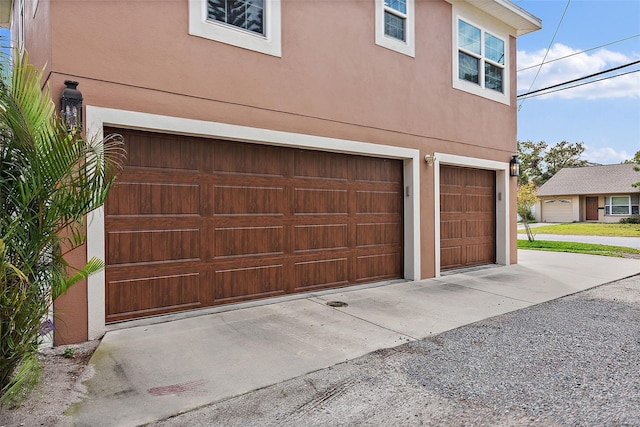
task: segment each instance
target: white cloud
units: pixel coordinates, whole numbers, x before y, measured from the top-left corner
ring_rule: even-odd
[[[601,164],[617,164],[630,159],[633,157],[633,153],[628,153],[624,150],[619,150],[609,147],[589,148],[587,145],[585,151],[582,156],[585,159],[591,162]]]
[[[543,88],[582,77],[632,62],[637,59],[618,52],[602,49],[592,52],[583,53],[562,44],[554,44],[547,55],[546,62],[558,58],[562,58],[572,54],[576,55],[543,65],[531,90]],[[547,99],[554,97],[567,99],[640,98],[640,72],[638,72],[585,85],[568,90],[564,90],[539,97]],[[543,60],[546,50],[542,49],[532,52],[518,51],[518,69],[523,69],[540,64]],[[518,93],[528,92],[539,67],[533,67],[518,73]],[[639,69],[637,65],[596,77],[595,79],[609,77],[613,75]],[[573,84],[586,82],[582,81]]]

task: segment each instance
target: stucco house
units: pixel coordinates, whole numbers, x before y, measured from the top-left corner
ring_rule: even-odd
[[[106,261],[106,270],[73,288],[55,303],[56,343],[70,343],[99,337],[115,322],[327,288],[393,280],[417,280],[439,276],[445,270],[485,264],[516,264],[516,179],[509,174],[509,161],[516,152],[516,37],[541,29],[541,21],[508,0],[370,0],[364,1],[258,0],[120,1],[0,0],[3,24],[11,26],[16,55],[28,50],[30,61],[45,69],[46,82],[54,94],[61,94],[65,80],[77,81],[83,96],[83,125],[87,135],[123,134],[128,152],[127,166],[104,207],[87,218],[87,246],[72,255],[78,264],[94,255]]]
[[[538,200],[535,211],[536,219],[541,222],[581,222],[585,221],[608,222],[618,222],[623,218],[627,218],[634,215],[639,215],[640,189],[631,185],[640,181],[640,173],[634,169],[638,165],[628,164],[614,164],[562,169],[538,189]]]

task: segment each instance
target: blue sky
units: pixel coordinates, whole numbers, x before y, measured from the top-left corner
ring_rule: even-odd
[[[546,64],[541,68],[532,90],[539,89],[640,60],[640,0],[571,0],[559,29],[559,24],[568,0],[513,0],[517,5],[543,20],[543,29],[520,37],[517,41],[519,70],[541,63],[557,29],[557,33],[545,62],[633,36],[631,39]],[[552,145],[563,140],[571,142],[583,142],[587,148],[583,157],[590,161],[605,164],[617,163],[630,158],[640,149],[640,71],[623,76],[517,102],[520,107],[518,114],[518,140],[545,141]],[[528,92],[539,66],[518,72],[518,94]],[[600,78],[640,69],[639,64],[597,77]]]

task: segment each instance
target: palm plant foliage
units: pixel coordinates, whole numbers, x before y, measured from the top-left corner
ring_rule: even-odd
[[[94,258],[81,268],[73,268],[63,258],[67,252],[84,243],[84,215],[103,204],[110,188],[123,163],[124,151],[121,136],[113,135],[101,140],[86,140],[77,132],[69,132],[56,112],[48,90],[41,90],[42,73],[29,64],[25,54],[24,59],[16,59],[11,66],[4,64],[0,86],[0,406],[18,404],[37,382],[39,373],[37,350],[41,342],[53,300],[65,292],[75,283],[102,268],[102,262]]]

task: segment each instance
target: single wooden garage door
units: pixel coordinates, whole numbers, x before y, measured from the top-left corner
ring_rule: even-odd
[[[440,202],[441,270],[495,263],[495,171],[449,166],[440,166]]]
[[[401,161],[234,142],[124,130],[105,129],[105,133],[116,132],[123,134],[128,152],[127,165],[105,204],[106,254],[106,321],[110,322],[245,300],[403,277],[403,166]]]

